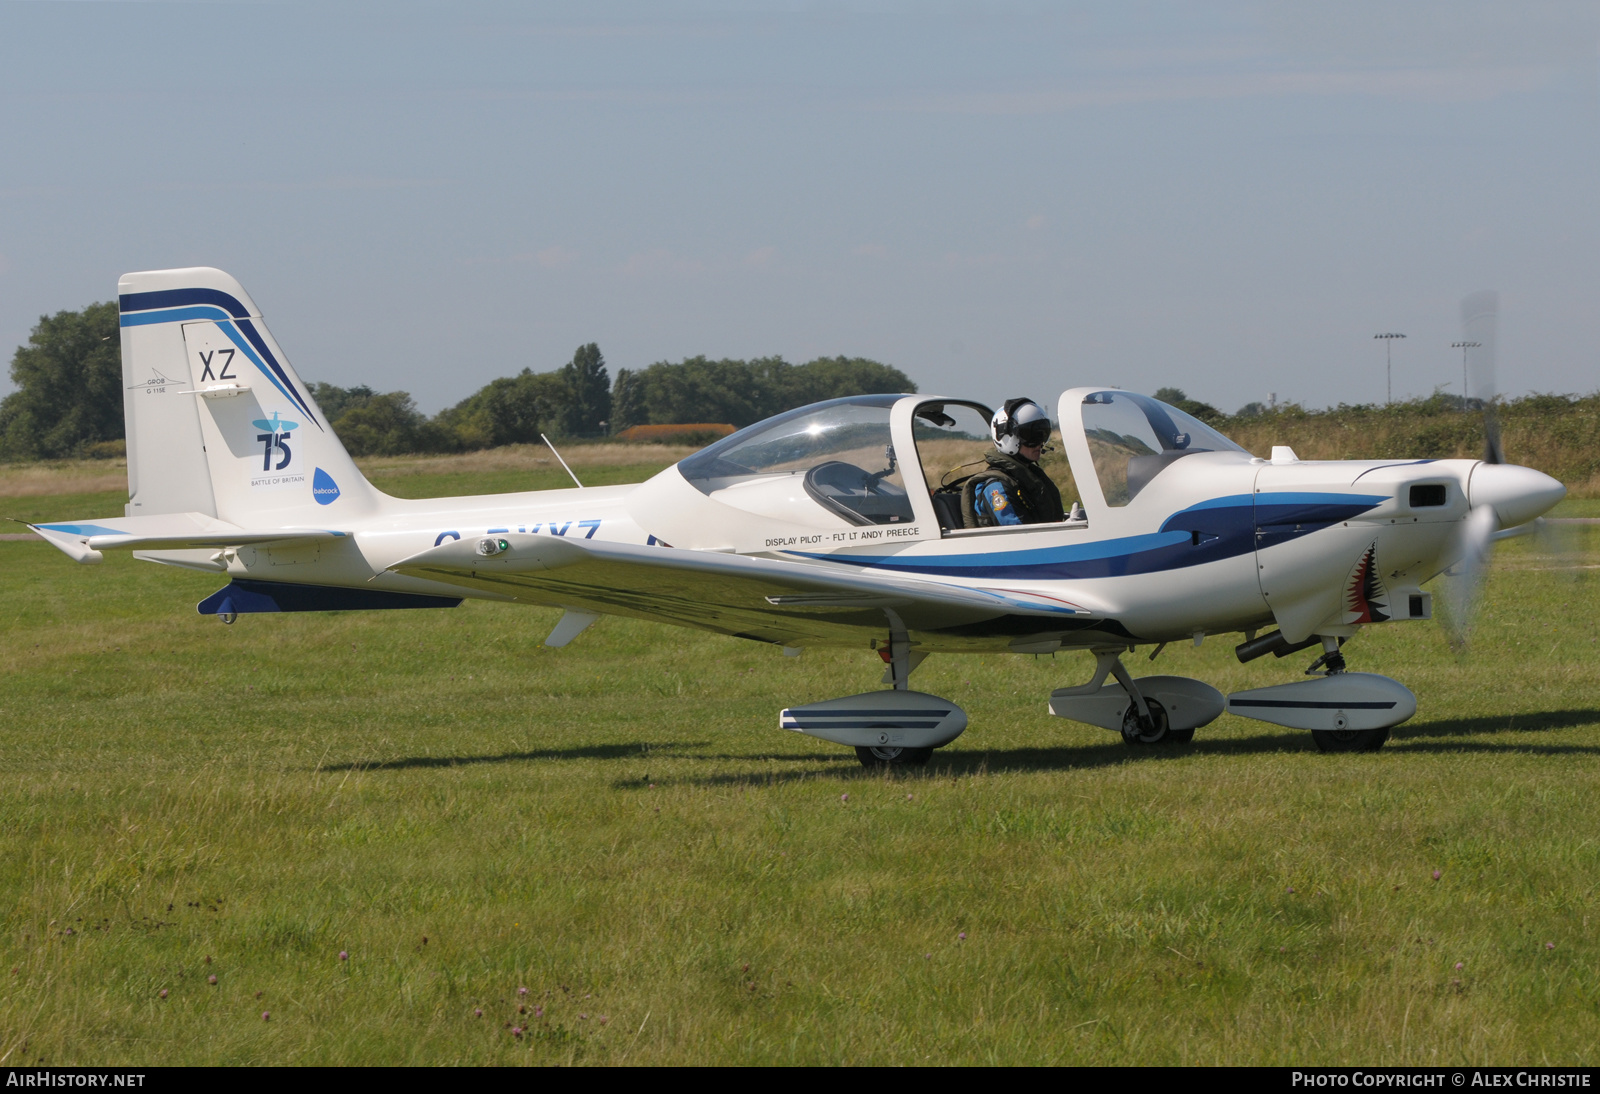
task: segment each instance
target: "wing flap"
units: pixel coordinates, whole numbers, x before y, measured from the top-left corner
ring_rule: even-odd
[[[858,642],[865,631],[882,632],[886,627],[885,609],[893,609],[913,632],[949,631],[1015,616],[1029,630],[1076,629],[1089,625],[1102,614],[1066,601],[952,585],[880,572],[723,553],[567,539],[545,535],[507,534],[484,540],[450,541],[390,565],[394,572],[507,595],[526,602],[663,621],[775,642]]]

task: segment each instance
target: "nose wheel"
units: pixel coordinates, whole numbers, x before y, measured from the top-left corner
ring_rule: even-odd
[[[855,750],[861,764],[868,769],[897,769],[925,766],[933,754],[933,748],[923,748],[880,746],[858,746]]]
[[[1390,738],[1390,728],[1380,729],[1358,729],[1312,730],[1312,736],[1317,749],[1325,753],[1338,752],[1375,752]]]

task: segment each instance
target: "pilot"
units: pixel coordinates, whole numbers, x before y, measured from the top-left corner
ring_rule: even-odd
[[[1052,428],[1047,412],[1028,398],[1012,398],[996,411],[990,424],[995,450],[985,455],[986,468],[971,477],[970,505],[978,527],[1059,522],[1066,519],[1059,489],[1038,463]]]

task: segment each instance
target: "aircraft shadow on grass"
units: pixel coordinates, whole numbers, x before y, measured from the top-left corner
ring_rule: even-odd
[[[1406,725],[1397,729],[1394,734],[1396,740],[1411,742],[1421,738],[1446,737],[1512,732],[1539,732],[1600,724],[1600,709],[1567,709],[1489,716],[1448,719]],[[1590,751],[1580,746],[1560,746],[1561,751]]]
[[[848,753],[810,752],[796,754],[700,752],[710,741],[633,742],[469,755],[400,757],[320,765],[323,771],[384,771],[559,760],[646,760],[653,757],[718,761],[821,765],[775,772],[720,773],[699,778],[657,780],[708,786],[789,782],[818,777],[845,778],[880,777],[878,773],[856,768],[842,768],[843,761],[854,761]],[[1134,750],[1117,741],[1089,745],[1007,749],[956,749],[940,751],[924,771],[929,774],[951,775],[1038,770],[1084,770],[1136,762],[1158,762],[1191,756],[1198,750],[1210,755],[1242,755],[1309,750],[1313,747],[1308,733],[1290,732],[1229,739],[1201,740],[1195,744]],[[1396,742],[1415,750],[1495,752],[1518,751],[1545,754],[1600,754],[1600,745],[1506,743],[1451,741],[1447,738],[1514,732],[1541,732],[1600,724],[1600,709],[1573,709],[1441,720],[1406,726],[1395,733]],[[637,789],[642,785],[637,778],[614,781],[616,789]]]
[[[654,757],[700,756],[691,750],[705,747],[710,742],[700,741],[678,742],[632,742],[460,756],[417,756],[380,760],[360,760],[343,763],[318,765],[321,771],[375,771],[426,768],[446,768],[460,766],[554,760],[598,759],[607,760],[633,759],[638,760]]]
[[[931,775],[965,776],[1005,771],[1084,770],[1136,762],[1162,762],[1188,757],[1199,751],[1209,755],[1239,755],[1314,751],[1309,733],[1288,732],[1233,739],[1203,739],[1189,745],[1131,749],[1116,740],[1101,744],[995,750],[942,749],[922,772]],[[1424,751],[1484,752],[1522,752],[1542,754],[1600,754],[1600,745],[1540,744],[1451,741],[1446,738],[1509,732],[1537,732],[1600,724],[1600,710],[1580,709],[1523,713],[1515,715],[1440,720],[1398,730],[1395,738],[1409,749]],[[744,760],[775,759],[800,763],[817,759],[832,761],[828,767],[793,770],[776,773],[725,773],[681,781],[691,785],[712,786],[788,782],[812,778],[880,778],[882,773],[854,768],[840,768],[836,755],[811,756],[699,755],[701,759]],[[618,781],[619,790],[634,784]]]
[[[926,768],[911,769],[905,773],[932,776],[969,776],[1016,771],[1087,771],[1131,763],[1155,763],[1194,755],[1195,745],[1134,750],[1117,740],[1110,744],[1046,747],[1039,749],[957,749],[937,751]],[[835,765],[778,773],[720,774],[681,781],[687,784],[709,787],[767,782],[794,782],[828,776],[837,779],[882,779],[883,773],[852,765],[842,769],[831,752],[820,760],[833,760]],[[1281,733],[1235,741],[1209,741],[1201,746],[1209,753],[1296,752],[1310,746],[1305,734]],[[728,755],[724,757],[700,757],[706,760],[763,760],[767,757]],[[770,757],[779,760],[800,760],[804,757]]]
[[[1136,762],[1156,762],[1181,758],[1195,754],[1196,745],[1172,746],[1133,750],[1115,739],[1110,743],[1088,745],[1006,749],[954,749],[937,751],[927,767],[908,770],[905,775],[960,776],[1014,771],[1084,770]],[[727,754],[713,755],[701,754],[695,758],[709,760],[802,762],[825,761],[829,765],[776,772],[721,773],[697,778],[665,780],[683,785],[704,786],[771,784],[822,778],[850,780],[883,778],[883,773],[859,767],[852,756],[829,753],[814,755]],[[1307,734],[1285,733],[1234,740],[1206,742],[1200,747],[1209,754],[1238,754],[1297,751],[1311,747]],[[637,780],[620,780],[612,785],[619,789],[637,788]]]

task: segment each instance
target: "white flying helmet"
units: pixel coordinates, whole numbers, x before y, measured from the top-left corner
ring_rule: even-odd
[[[1017,455],[1022,445],[1041,446],[1050,438],[1051,422],[1045,410],[1032,400],[1025,398],[1015,398],[1007,401],[994,415],[991,422],[991,435],[997,450],[1008,455]]]

